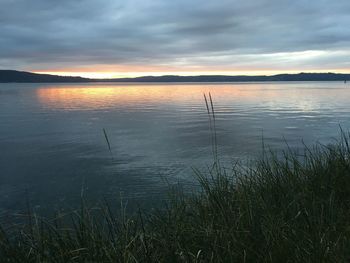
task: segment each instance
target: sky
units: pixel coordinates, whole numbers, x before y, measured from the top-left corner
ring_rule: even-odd
[[[280,73],[313,72],[331,72],[350,73],[350,0],[344,0],[162,0],[0,0],[0,69],[12,69],[36,72],[100,78],[119,77],[131,77],[147,75],[201,75],[205,74],[218,75],[270,75]]]

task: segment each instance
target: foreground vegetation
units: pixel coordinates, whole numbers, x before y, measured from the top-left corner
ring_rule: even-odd
[[[0,236],[0,262],[7,262],[348,262],[350,258],[350,150],[347,137],[343,136],[341,141],[332,146],[317,145],[311,150],[306,148],[301,155],[290,151],[278,157],[273,153],[265,154],[259,161],[247,166],[237,165],[229,171],[221,167],[217,160],[207,173],[195,172],[201,186],[199,193],[193,195],[183,194],[179,191],[174,192],[170,201],[163,209],[128,217],[121,213],[115,215],[107,205],[98,209],[89,209],[83,205],[80,211],[73,213],[65,219],[58,217],[53,220],[43,220],[31,214],[26,225],[2,228]]]

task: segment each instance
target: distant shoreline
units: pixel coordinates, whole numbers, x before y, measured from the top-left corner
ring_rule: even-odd
[[[0,83],[99,83],[176,83],[231,83],[264,82],[285,82],[330,81],[337,81],[344,82],[350,80],[350,74],[332,73],[308,73],[286,74],[253,76],[238,75],[236,76],[214,75],[184,76],[171,75],[159,76],[147,76],[131,78],[99,79],[92,79],[88,78],[42,74],[12,70],[0,70]]]

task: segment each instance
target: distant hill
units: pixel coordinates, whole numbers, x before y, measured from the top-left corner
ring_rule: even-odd
[[[61,76],[45,74],[39,74],[27,72],[11,70],[0,70],[0,83],[7,83],[11,82],[20,83],[58,83],[67,82],[65,83],[74,82],[255,82],[278,81],[339,81],[350,80],[350,74],[324,73],[310,73],[288,74],[281,74],[269,76],[234,76],[212,75],[188,76],[164,75],[166,76],[148,76],[132,78],[101,79],[93,79],[78,77]]]
[[[110,81],[121,82],[257,82],[280,81],[339,81],[350,80],[350,74],[323,73],[300,73],[298,74],[281,74],[269,76],[234,76],[212,75],[188,76],[177,76],[173,75],[165,76],[146,76],[144,77],[130,78],[113,79]]]
[[[50,83],[71,82],[88,82],[92,80],[84,78],[78,77],[70,77],[53,75],[45,74],[39,74],[28,72],[19,71],[11,70],[0,70],[0,83],[8,83],[12,82],[21,83]]]

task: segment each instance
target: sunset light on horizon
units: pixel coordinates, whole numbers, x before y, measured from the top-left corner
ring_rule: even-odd
[[[187,71],[166,71],[162,72],[158,71],[132,72],[125,72],[91,71],[74,71],[76,70],[68,71],[33,71],[33,73],[54,75],[63,76],[81,77],[85,78],[98,79],[129,78],[134,78],[146,76],[164,76],[169,75],[188,76],[211,75],[236,76],[242,75],[249,76],[257,76],[264,75],[268,76],[280,74],[296,74],[305,72],[310,73],[342,73],[346,74],[350,73],[350,69],[338,69],[334,70],[330,69],[331,70],[312,70],[302,71],[298,70],[278,71],[273,70],[247,71]]]

